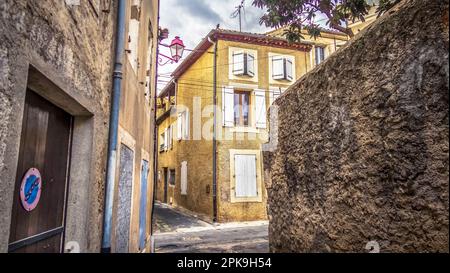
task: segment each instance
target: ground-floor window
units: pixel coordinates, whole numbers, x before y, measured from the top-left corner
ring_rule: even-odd
[[[231,202],[262,202],[261,185],[261,171],[260,150],[230,150],[230,160],[231,194]]]

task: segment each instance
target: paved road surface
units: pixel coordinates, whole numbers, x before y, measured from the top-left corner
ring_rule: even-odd
[[[156,253],[168,253],[172,252],[181,253],[266,253],[269,251],[268,242],[268,225],[267,221],[236,223],[230,223],[214,225],[207,223],[187,214],[182,213],[167,206],[157,203],[155,207],[155,220],[156,224],[155,243]]]

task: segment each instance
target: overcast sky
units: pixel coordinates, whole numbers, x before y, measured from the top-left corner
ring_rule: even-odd
[[[207,33],[219,23],[222,28],[226,29],[239,30],[239,18],[232,19],[231,15],[242,0],[161,0],[160,26],[163,28],[168,28],[170,33],[169,39],[163,41],[163,43],[169,44],[175,36],[180,36],[187,48],[192,49],[205,37]],[[242,31],[249,32],[263,33],[270,30],[259,24],[259,20],[264,11],[251,5],[252,0],[245,0],[245,12],[242,13]],[[159,68],[159,74],[166,74],[173,71],[177,65],[172,65],[168,64]],[[168,48],[160,47],[160,52],[170,56]],[[190,53],[186,51],[183,57],[187,56]],[[163,88],[165,84],[160,84],[159,89]],[[159,78],[162,80],[167,80],[167,78]]]

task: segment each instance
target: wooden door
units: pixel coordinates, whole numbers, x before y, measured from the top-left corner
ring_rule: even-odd
[[[72,122],[73,118],[67,113],[28,89],[26,97],[16,178],[9,243],[9,252],[38,252],[51,253],[62,251],[66,201]],[[21,197],[22,179],[32,167],[40,172],[40,195],[34,209],[26,208],[27,203]]]
[[[142,250],[145,248],[146,244],[146,230],[147,224],[146,226],[147,220],[147,194],[148,186],[147,188],[148,182],[149,164],[147,160],[142,160],[141,173],[141,178],[140,199],[139,222],[139,249]]]

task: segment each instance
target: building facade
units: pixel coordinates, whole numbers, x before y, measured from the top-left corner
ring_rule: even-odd
[[[266,191],[263,185],[261,145],[268,140],[268,124],[266,118],[268,107],[286,89],[306,72],[310,59],[311,44],[307,43],[299,43],[289,44],[285,39],[259,34],[253,34],[217,29],[212,31],[208,35],[173,73],[173,79],[159,95],[160,107],[157,121],[159,137],[157,200],[188,209],[207,219],[221,222],[259,220],[266,219]],[[214,151],[214,123],[216,130],[216,147]],[[217,92],[214,101],[214,85]],[[214,105],[217,105],[214,121]]]
[[[100,252],[104,206],[106,165],[112,82],[118,1],[108,0],[73,1],[15,1],[5,0],[0,5],[0,124],[0,252]],[[113,252],[132,252],[149,250],[147,242],[150,231],[150,222],[152,187],[151,180],[146,181],[146,174],[152,165],[151,120],[154,68],[156,41],[158,1],[126,1],[126,54],[123,60],[122,96],[120,103],[120,117],[119,148],[112,234]]]
[[[310,36],[305,30],[302,30],[303,41],[307,42],[312,44],[313,48],[309,53],[309,58],[310,62],[308,63],[306,68],[308,71],[311,70],[344,45],[345,45],[350,38],[345,34],[341,32],[327,29],[321,29],[321,33],[320,36],[315,38]],[[284,28],[281,28],[268,32],[267,35],[283,38],[285,29]]]

